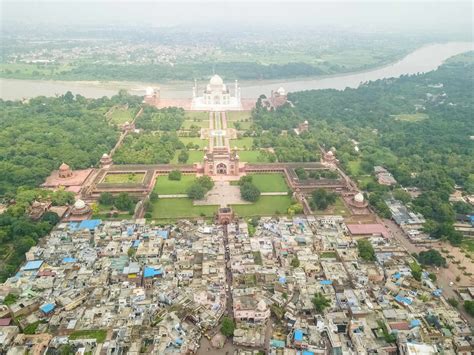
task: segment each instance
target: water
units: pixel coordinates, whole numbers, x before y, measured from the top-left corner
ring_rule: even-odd
[[[455,55],[474,49],[472,42],[451,42],[447,43],[428,45],[415,50],[399,61],[380,68],[362,72],[342,74],[316,78],[248,81],[241,81],[242,98],[256,98],[262,94],[268,94],[282,85],[288,92],[315,89],[324,89],[328,88],[341,89],[348,87],[354,88],[363,82],[392,77],[398,77],[402,75],[428,72],[436,69],[447,59]],[[69,90],[75,94],[80,94],[86,97],[94,98],[115,95],[119,89],[127,89],[131,94],[143,95],[147,86],[160,86],[162,98],[174,98],[178,99],[191,98],[193,82],[175,82],[163,84],[155,84],[136,82],[114,82],[80,81],[25,80],[7,79],[0,79],[0,98],[12,100],[37,96],[41,95],[48,96],[60,95]]]

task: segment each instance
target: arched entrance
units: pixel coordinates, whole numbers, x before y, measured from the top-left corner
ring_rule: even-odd
[[[214,104],[221,104],[221,101],[220,96],[216,95],[215,97],[214,95]]]
[[[218,165],[217,163],[216,170],[217,174],[222,175],[226,175],[227,173],[227,166],[223,163],[219,163]]]

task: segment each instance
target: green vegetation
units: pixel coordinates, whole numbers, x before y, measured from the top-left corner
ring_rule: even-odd
[[[260,197],[260,190],[251,182],[244,182],[244,183],[240,185],[240,193],[243,200],[251,202],[257,202]]]
[[[395,115],[393,116],[395,120],[401,121],[412,122],[417,122],[425,120],[429,118],[430,117],[426,114],[422,113],[416,113],[414,114],[401,114]]]
[[[234,321],[230,318],[226,316],[222,319],[221,323],[221,327],[220,329],[221,333],[227,337],[229,337],[233,336],[235,327]]]
[[[128,108],[124,107],[114,107],[113,109],[112,107],[110,114],[106,116],[109,118],[111,123],[118,124],[123,124],[126,122],[132,122],[133,118],[134,118],[132,113]]]
[[[359,255],[363,260],[372,262],[376,260],[375,252],[373,247],[369,240],[365,239],[357,240],[357,244],[358,250]]]
[[[204,153],[201,151],[188,151],[188,157],[186,162],[183,162],[187,164],[189,164],[198,162],[202,162],[204,157]],[[176,151],[173,158],[170,163],[173,164],[183,164],[183,163],[179,161],[179,159],[181,152],[179,149],[178,151]]]
[[[411,273],[414,279],[418,281],[421,281],[422,271],[422,269],[420,265],[415,261],[409,265],[411,270]]]
[[[333,205],[329,206],[327,209],[323,210],[313,210],[313,214],[318,215],[335,215],[348,216],[351,214],[350,212],[345,205],[341,197],[337,196],[335,201]]]
[[[294,268],[296,268],[300,266],[300,262],[296,254],[291,261],[290,265]]]
[[[317,209],[319,210],[323,210],[327,209],[330,205],[332,205],[336,202],[337,196],[335,193],[327,191],[327,190],[319,188],[319,189],[314,190],[311,195],[310,205],[313,210]]]
[[[69,335],[69,339],[73,340],[80,339],[95,339],[99,343],[103,343],[106,339],[107,334],[107,330],[103,329],[99,329],[95,330],[78,330],[74,331]]]
[[[247,150],[253,148],[253,138],[251,137],[241,137],[241,138],[230,140],[230,147],[233,148],[235,147]]]
[[[217,212],[218,206],[200,205],[193,205],[193,201],[187,198],[163,198],[153,202],[153,207],[152,218],[159,220],[173,220],[185,218],[212,217]]]
[[[417,259],[420,264],[425,265],[432,265],[440,267],[441,266],[446,266],[446,260],[439,252],[439,251],[432,249],[431,249],[427,251],[421,251],[418,255]]]
[[[208,145],[208,141],[200,138],[201,137],[182,137],[180,136],[179,138],[181,142],[185,145],[186,149],[190,150],[191,149],[202,149],[204,148]]]
[[[182,175],[181,171],[177,170],[172,170],[168,175],[168,180],[175,181],[180,181],[182,177]]]
[[[448,298],[447,301],[452,307],[457,308],[459,304],[459,301],[457,299],[453,298]]]
[[[193,200],[200,200],[204,198],[206,193],[213,188],[214,184],[213,180],[208,176],[201,176],[203,177],[196,178],[192,185],[188,187],[187,191],[186,192],[189,198]]]
[[[41,322],[42,321],[36,321],[36,322],[29,324],[23,329],[23,333],[28,335],[32,335],[35,334],[38,327]]]
[[[133,215],[135,207],[137,200],[124,192],[120,193],[116,198],[111,193],[105,192],[100,195],[98,200],[99,204],[99,210],[94,214],[100,215],[110,211],[114,209],[121,211],[128,211],[127,215]],[[119,217],[118,213],[115,217]]]
[[[114,156],[114,162],[118,164],[165,164],[170,163],[175,156],[177,150],[185,148],[183,144],[175,133],[168,133],[160,134],[147,133],[143,134],[128,134]]]
[[[330,251],[325,251],[320,254],[320,258],[324,259],[325,258],[336,258],[337,256],[336,252]]]
[[[167,176],[163,175],[159,175],[156,180],[155,186],[153,191],[161,195],[182,194],[186,194],[187,189],[192,185],[195,179],[195,175],[182,175],[180,180],[170,180]]]
[[[287,192],[289,188],[283,175],[279,173],[269,173],[267,174],[251,174],[252,179],[252,183],[262,192]]]
[[[259,200],[253,204],[233,205],[231,206],[237,214],[242,217],[263,216],[272,216],[281,214],[285,214],[292,202],[291,196],[260,196]]]
[[[255,252],[251,253],[253,254],[254,261],[256,265],[263,265],[262,258],[260,251]]]
[[[325,297],[322,293],[318,292],[313,296],[312,302],[317,313],[323,313],[326,308],[330,306],[331,303],[329,299]]]
[[[104,183],[115,184],[124,184],[137,183],[137,184],[142,182],[145,174],[143,173],[107,173],[103,181]]]
[[[8,306],[12,305],[13,304],[18,300],[19,296],[15,294],[10,293],[6,296],[5,297],[3,303],[4,304]]]
[[[470,316],[474,317],[474,301],[470,300],[465,300],[463,306],[466,311]]]
[[[142,129],[146,131],[164,131],[175,132],[179,130],[185,119],[184,110],[181,108],[171,107],[160,109],[158,109],[152,106],[144,106],[142,114],[137,119],[135,123],[136,128]]]
[[[240,158],[240,161],[244,162],[253,163],[259,163],[270,162],[271,160],[270,156],[267,152],[263,151],[253,150],[246,150],[242,151],[239,151],[238,154]]]
[[[382,331],[383,336],[386,342],[389,343],[395,343],[397,340],[397,334],[394,332],[389,333],[387,327],[383,321],[381,320],[380,319],[377,323]]]

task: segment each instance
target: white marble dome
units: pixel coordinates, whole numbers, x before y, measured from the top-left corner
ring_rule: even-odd
[[[223,80],[218,74],[212,76],[209,83],[213,86],[222,86],[223,84]]]
[[[104,153],[102,156],[102,158],[108,158],[109,157],[107,153]]]
[[[364,198],[363,194],[359,192],[360,193],[357,193],[354,197],[354,201],[360,203],[364,202]]]
[[[79,210],[84,209],[86,206],[85,202],[83,200],[79,199],[74,203],[74,209]]]
[[[286,95],[286,92],[284,88],[282,87],[281,87],[277,90],[278,94],[282,95]]]
[[[146,90],[146,96],[153,96],[154,94],[154,89],[151,87],[147,87]]]

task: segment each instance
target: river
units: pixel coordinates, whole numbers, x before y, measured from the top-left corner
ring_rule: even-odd
[[[244,81],[240,82],[243,98],[256,98],[261,94],[267,94],[281,86],[290,92],[314,89],[326,89],[330,88],[339,90],[349,87],[354,88],[364,82],[410,74],[423,73],[437,69],[445,60],[455,55],[474,49],[473,42],[450,42],[446,43],[426,45],[412,52],[399,61],[382,67],[360,72],[333,75],[313,78],[251,81]],[[120,88],[127,89],[131,94],[143,95],[147,86],[157,86],[157,84],[138,82],[128,82],[70,81],[0,79],[0,98],[12,100],[33,97],[41,95],[52,96],[64,93],[69,90],[75,94],[80,94],[86,97],[94,98],[115,95]],[[192,97],[193,81],[187,82],[175,82],[160,84],[162,98],[174,98],[179,99]]]

